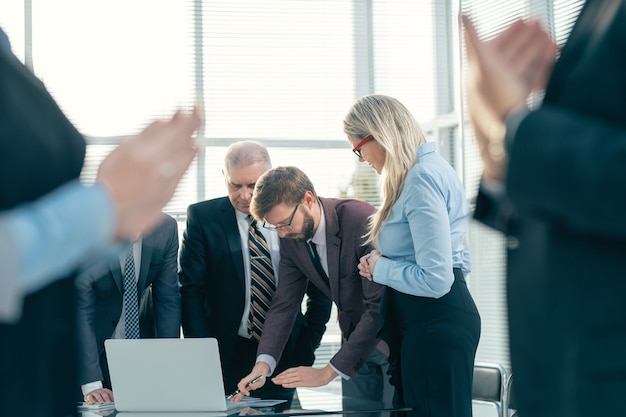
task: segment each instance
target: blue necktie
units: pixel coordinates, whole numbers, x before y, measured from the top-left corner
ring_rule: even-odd
[[[272,297],[276,287],[276,282],[268,244],[262,233],[258,230],[256,220],[253,220],[250,225],[248,234],[251,275],[251,301],[248,325],[249,335],[257,340],[260,340],[265,318],[270,306]]]
[[[125,313],[125,335],[126,339],[136,339],[140,338],[139,323],[137,287],[136,273],[134,260],[133,245],[131,245],[126,257],[124,279],[124,294],[123,298]]]

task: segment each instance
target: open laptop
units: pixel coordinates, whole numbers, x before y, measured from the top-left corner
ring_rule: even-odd
[[[212,338],[190,338],[188,339],[110,339],[105,341],[105,346],[116,410],[120,411],[205,412],[217,412],[216,415],[225,415],[233,413],[247,405],[227,401],[224,389],[217,340]]]

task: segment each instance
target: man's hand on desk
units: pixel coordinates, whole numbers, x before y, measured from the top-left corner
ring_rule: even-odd
[[[100,388],[90,392],[84,396],[84,401],[89,404],[107,403],[114,402],[114,399],[112,391],[106,388]]]
[[[288,369],[271,379],[276,385],[281,385],[285,388],[310,387],[317,387],[326,385],[338,375],[329,364],[320,369],[316,368],[302,366]]]

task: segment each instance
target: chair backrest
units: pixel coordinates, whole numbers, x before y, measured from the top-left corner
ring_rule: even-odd
[[[474,367],[472,393],[474,417],[483,417],[491,416],[504,417],[508,411],[507,386],[508,377],[506,369],[502,365],[493,363],[476,363]]]

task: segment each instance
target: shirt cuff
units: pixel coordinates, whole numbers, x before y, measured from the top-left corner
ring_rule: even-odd
[[[480,185],[484,192],[485,192],[492,196],[500,196],[504,195],[505,191],[504,185],[502,181],[489,178],[482,176]]]
[[[505,137],[504,138],[504,142],[506,153],[510,155],[515,137],[518,129],[521,123],[524,119],[530,112],[529,108],[524,103],[523,105],[516,107],[509,113],[505,119],[506,129]]]
[[[81,385],[81,390],[84,396],[95,390],[102,389],[103,385],[102,381],[96,381]]]
[[[270,376],[273,374],[277,364],[275,358],[270,355],[266,354],[260,354],[262,355],[258,355],[256,362],[264,362],[268,364],[270,369],[269,374],[265,376]]]
[[[329,366],[342,378],[346,380],[350,380],[350,376],[347,375],[342,372],[336,368],[333,364],[329,362]]]
[[[373,281],[379,284],[389,286],[390,282],[390,272],[392,261],[384,256],[380,256],[377,261],[373,272],[372,277]]]
[[[23,292],[19,280],[19,271],[18,264],[16,260],[15,245],[10,243],[15,241],[15,237],[11,228],[9,216],[5,215],[0,217],[0,236],[2,236],[0,243],[0,263],[3,269],[0,275],[0,323],[14,323],[21,317],[21,313],[23,298]]]

